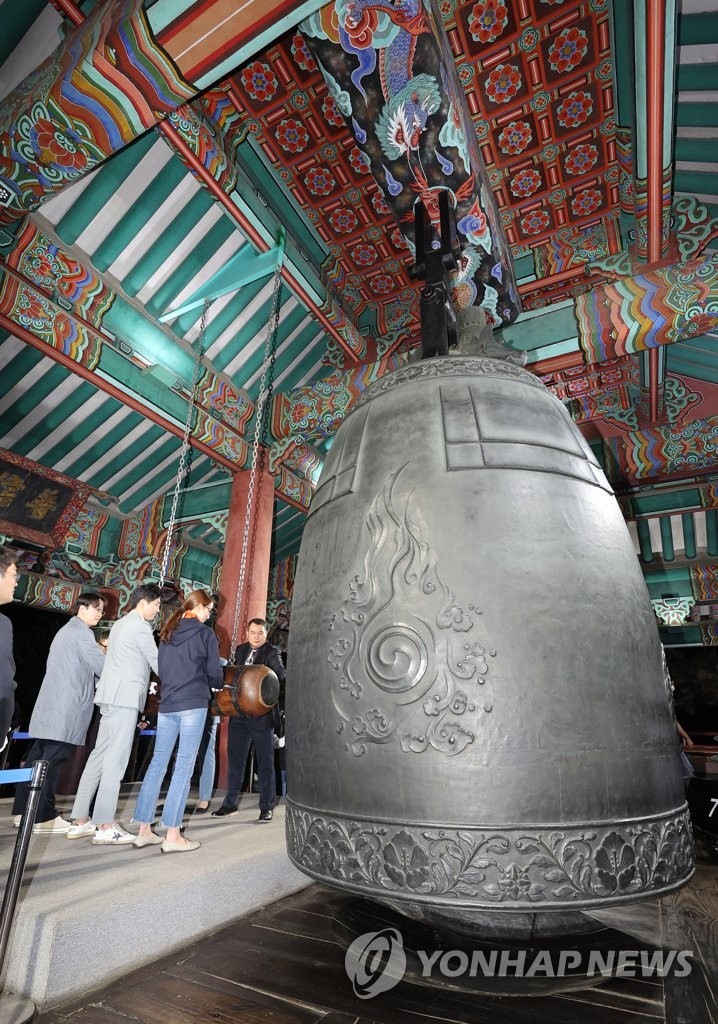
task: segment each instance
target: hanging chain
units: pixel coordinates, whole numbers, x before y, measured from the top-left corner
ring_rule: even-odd
[[[206,297],[203,306],[198,339],[198,344],[189,403],[173,496],[170,517],[168,525],[160,573],[159,586],[163,586],[168,569],[177,511],[179,496],[183,481],[186,472],[185,467],[186,459],[189,448],[189,441],[196,405],[196,397],[201,371],[204,351],[208,311],[212,300]]]
[[[276,339],[279,320],[281,287],[282,281],[280,264],[276,269],[272,302],[272,309],[267,326],[261,375],[257,403],[250,473],[246,506],[235,610],[230,650],[230,665],[234,664],[240,620],[241,603],[245,580],[250,531],[254,500],[254,495],[258,470],[264,468],[265,446],[268,437],[276,353]],[[260,439],[262,444],[260,453]]]

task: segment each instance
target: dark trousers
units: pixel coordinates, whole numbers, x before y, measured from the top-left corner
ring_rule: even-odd
[[[25,765],[30,767],[35,760],[46,760],[48,764],[47,776],[39,798],[36,821],[41,822],[53,820],[57,815],[55,804],[55,794],[61,768],[76,749],[76,745],[61,741],[39,739],[35,739],[25,758]],[[16,786],[12,815],[22,814],[26,807],[28,783],[21,783]]]
[[[274,764],[273,728],[256,729],[249,719],[235,717],[230,719],[228,731],[228,788],[223,802],[224,806],[236,807],[239,798],[251,744],[254,743],[256,761],[259,780],[259,806],[261,811],[273,809],[276,799],[276,780]]]

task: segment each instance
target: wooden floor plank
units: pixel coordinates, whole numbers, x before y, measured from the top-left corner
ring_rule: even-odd
[[[477,944],[428,929],[380,905],[316,885],[232,925],[213,935],[111,984],[104,991],[38,1017],[36,1024],[197,1024],[205,1022],[255,1024],[718,1024],[715,987],[718,968],[718,864],[701,864],[693,885],[660,901],[656,946],[645,945],[651,928],[638,929],[639,936],[607,929],[586,941],[601,949],[693,949],[697,958],[688,977],[610,978],[588,988],[582,978],[549,981],[558,991],[527,996],[525,979],[423,979],[415,949],[479,948]],[[407,974],[396,987],[371,999],[357,999],[345,971],[345,953],[353,939],[367,931],[395,925],[403,935],[408,964]]]

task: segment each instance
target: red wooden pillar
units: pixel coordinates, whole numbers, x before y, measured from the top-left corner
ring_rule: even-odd
[[[265,617],[269,577],[274,498],[274,479],[271,472],[257,473],[249,525],[249,537],[236,643],[244,642],[247,622],[252,618]],[[250,471],[241,471],[234,476],[230,500],[219,596],[216,628],[222,656],[229,659],[235,615],[250,477]],[[227,719],[222,719],[219,733],[219,788],[225,788],[227,779]]]

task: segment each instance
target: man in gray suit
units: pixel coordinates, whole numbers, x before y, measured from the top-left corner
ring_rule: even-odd
[[[14,676],[15,668],[13,653],[13,633],[11,621],[4,615],[0,615],[0,749],[3,749],[6,744],[14,708],[14,696],[16,685]],[[19,577],[17,566],[17,553],[9,548],[0,546],[0,605],[12,602],[14,593]]]
[[[49,651],[45,674],[31,718],[29,729],[34,741],[25,758],[28,765],[37,760],[45,760],[49,763],[46,780],[39,800],[34,833],[67,833],[71,823],[58,815],[55,804],[55,793],[61,767],[69,758],[76,747],[84,743],[92,715],[96,679],[101,675],[105,662],[104,655],[91,630],[102,618],[105,603],[101,595],[86,591],[78,597],[75,604],[75,614],[55,635]],[[12,812],[18,825],[27,802],[27,782],[17,786]]]
[[[67,831],[66,838],[73,839],[92,836],[93,845],[122,845],[132,843],[136,837],[122,828],[115,820],[115,816],[121,783],[130,755],[138,714],[143,708],[146,700],[151,670],[157,673],[158,655],[150,624],[159,611],[161,592],[156,584],[145,584],[138,587],[131,596],[127,611],[111,628],[104,666],[95,697],[95,703],[100,706],[101,716],[96,745],[88,760],[80,781],[71,815],[75,822]],[[95,796],[94,823],[90,820],[90,806]]]

